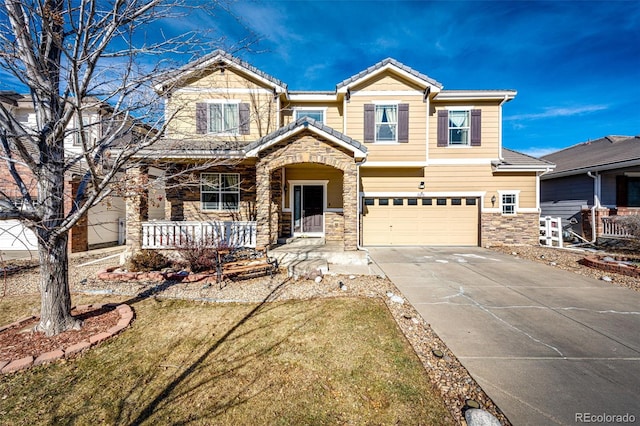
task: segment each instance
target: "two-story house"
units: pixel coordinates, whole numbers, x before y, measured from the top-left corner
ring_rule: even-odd
[[[254,227],[255,245],[270,246],[287,237],[322,237],[329,241],[341,241],[347,251],[370,245],[451,245],[538,244],[539,177],[554,165],[502,147],[502,106],[517,96],[514,90],[444,90],[441,83],[395,60],[388,58],[338,83],[333,91],[292,91],[287,84],[222,51],[216,51],[176,72],[173,78],[158,83],[156,90],[165,99],[167,119],[172,119],[164,138],[154,149],[144,153],[144,157],[177,171],[197,170],[198,184],[180,185],[180,178],[167,179],[165,219],[172,222],[150,224],[145,221],[143,196],[128,202],[127,234],[133,247],[170,247],[176,240],[170,237],[188,232],[185,224],[240,223]],[[145,167],[129,170],[132,180],[145,173]]]
[[[85,152],[89,152],[103,135],[103,125],[114,111],[109,105],[97,99],[86,99],[87,108],[82,117],[82,124],[76,117],[68,127],[68,133],[64,141],[64,149],[68,164],[72,164],[66,176],[65,198],[66,208],[70,211],[73,195],[78,187],[80,176],[85,173],[83,157]],[[115,195],[109,197],[96,206],[90,209],[88,215],[82,219],[72,228],[69,240],[69,248],[71,252],[85,251],[89,249],[124,244],[124,226],[125,206],[124,199]],[[6,163],[2,162],[0,166],[0,217],[5,220],[0,220],[0,250],[18,251],[23,250],[33,251],[37,249],[37,238],[33,231],[24,225],[15,217],[6,216],[6,207],[11,205],[21,207],[23,201],[21,192],[16,183],[9,173]],[[6,110],[17,122],[19,127],[25,131],[33,130],[38,128],[34,106],[29,95],[22,95],[15,92],[0,92],[0,102]],[[16,160],[15,166],[33,198],[37,198],[38,182],[26,165]],[[150,217],[156,217],[156,211],[161,211],[164,215],[163,195],[153,193],[155,203],[150,203]],[[117,142],[123,142],[123,137]],[[37,159],[37,153],[32,154]]]

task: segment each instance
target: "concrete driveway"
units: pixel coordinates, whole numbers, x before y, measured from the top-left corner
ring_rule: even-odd
[[[514,425],[577,424],[614,424],[623,418],[607,417],[619,415],[640,425],[640,293],[544,265],[479,248],[402,247],[398,248],[369,248],[372,258],[432,327]]]

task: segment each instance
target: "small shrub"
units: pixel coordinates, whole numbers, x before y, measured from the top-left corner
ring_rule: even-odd
[[[216,241],[211,237],[206,238],[188,238],[180,245],[176,247],[177,250],[188,264],[190,271],[195,272],[212,271],[217,269],[218,250],[233,248],[224,241]]]
[[[128,262],[128,270],[135,272],[142,272],[157,271],[170,266],[170,261],[163,255],[157,251],[153,250],[141,250],[131,257]]]

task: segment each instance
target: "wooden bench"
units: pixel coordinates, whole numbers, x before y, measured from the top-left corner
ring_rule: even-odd
[[[243,247],[230,250],[218,251],[218,281],[220,282],[227,278],[238,277],[247,278],[259,275],[268,274],[272,277],[274,273],[278,270],[278,264],[277,260],[268,257],[264,248],[249,248]]]

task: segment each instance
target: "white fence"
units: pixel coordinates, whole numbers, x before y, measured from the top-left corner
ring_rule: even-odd
[[[561,222],[561,218],[559,217],[552,218],[552,217],[547,216],[545,217],[540,217],[539,236],[540,244],[544,246],[559,247],[563,247],[563,236]]]
[[[244,221],[212,221],[208,222],[186,221],[155,221],[142,223],[142,249],[173,249],[198,241],[209,241],[213,244],[223,244],[234,247],[256,247],[256,222]]]
[[[602,237],[614,237],[629,238],[633,236],[626,231],[623,227],[618,224],[615,219],[618,216],[612,216],[608,217],[602,217],[603,228]]]

